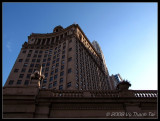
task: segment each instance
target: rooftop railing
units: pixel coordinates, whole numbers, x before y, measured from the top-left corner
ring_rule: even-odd
[[[49,91],[52,97],[82,97],[99,98],[118,98],[123,97],[127,96],[125,97],[143,98],[157,98],[158,96],[158,91],[156,90],[130,90],[123,92],[118,90],[114,90],[98,91],[91,91],[87,90],[83,91],[84,90],[59,90],[43,89],[40,91],[44,90],[42,91]],[[46,92],[42,93],[45,94],[45,93]]]

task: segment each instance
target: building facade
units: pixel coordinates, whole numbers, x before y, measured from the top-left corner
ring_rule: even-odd
[[[98,118],[103,119],[101,118],[107,119],[111,118],[112,119],[118,118],[127,119],[135,118],[136,119],[144,119],[148,118],[150,119],[154,119],[158,118],[157,104],[158,92],[155,90],[128,90],[128,85],[122,82],[119,86],[118,90],[79,90],[59,90],[47,89],[37,88],[36,86],[30,85],[25,87],[13,86],[7,87],[3,87],[3,118],[26,118],[30,119],[34,118],[38,119],[49,118]],[[34,81],[36,80],[31,80]]]
[[[106,63],[104,55],[100,46],[97,41],[94,40],[92,43],[92,44],[97,52],[98,52],[101,57],[103,61],[103,63],[105,70],[106,74],[109,75],[109,74]]]
[[[28,38],[28,42],[24,43],[7,80],[3,88],[3,118],[157,118],[158,115],[157,110],[157,100],[158,92],[155,90],[128,90],[130,84],[123,81],[117,84],[118,90],[109,90],[113,88],[109,84],[109,74],[106,74],[102,56],[99,54],[87,38],[81,28],[76,23],[64,29],[62,26],[58,26],[53,29],[53,33],[39,34],[32,33]]]
[[[119,83],[123,81],[123,80],[120,74],[117,74],[113,75],[113,73],[110,77],[110,80],[112,89],[116,89],[116,88],[118,84]]]
[[[109,82],[108,84],[111,90],[112,88],[113,90],[111,83],[113,82],[110,82],[110,81],[109,74],[106,63],[104,55],[100,46],[97,41],[94,40],[92,43],[92,44],[97,52],[101,57],[103,62],[103,67],[105,70],[106,76],[106,80],[109,80],[108,82]]]
[[[77,23],[64,28],[61,26],[57,26],[54,28],[52,33],[41,34],[37,33],[33,33],[28,37],[28,41],[23,44],[20,52],[13,67],[7,80],[4,86],[28,86],[30,83],[30,78],[31,74],[35,72],[37,66],[40,65],[42,66],[42,73],[45,77],[41,84],[41,88],[49,89],[62,90],[107,90],[111,88],[109,85],[109,75],[105,75],[105,68],[103,65],[103,59],[99,53],[95,49]]]

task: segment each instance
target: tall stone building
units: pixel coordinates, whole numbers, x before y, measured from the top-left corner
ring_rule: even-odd
[[[111,87],[113,90],[116,89],[117,85],[121,82],[123,81],[123,80],[120,74],[114,74],[116,75],[111,74],[113,75],[109,76],[110,77]]]
[[[125,81],[120,82],[117,86],[117,90],[110,90],[109,81],[109,75],[107,75],[104,66],[103,59],[86,37],[84,33],[76,23],[64,29],[64,28],[60,26],[55,27],[52,33],[40,34],[36,34],[32,33],[28,38],[28,42],[24,43],[13,67],[3,89],[3,118],[137,118],[157,118],[158,114],[157,109],[157,100],[158,94],[157,90],[129,90],[130,84],[129,82]]]
[[[28,38],[28,42],[24,42],[24,43],[14,65],[6,82],[4,86],[28,86],[30,83],[30,78],[31,74],[35,72],[36,68],[40,65],[42,66],[42,73],[45,77],[41,83],[41,88],[49,89],[62,90],[107,90],[111,88],[109,85],[109,75],[106,75],[106,69],[104,65],[103,57],[97,52],[84,33],[77,23],[64,28],[61,26],[57,26],[54,28],[52,33],[47,33],[43,34],[37,33],[32,33]]]
[[[110,83],[108,83],[109,87],[112,87],[109,89],[113,89],[111,84],[110,79],[109,76],[110,78],[109,74],[106,63],[104,55],[100,46],[97,41],[94,40],[92,43],[92,44],[99,55],[101,56],[103,64],[103,68],[105,69],[106,76],[106,80],[110,80],[108,82]]]
[[[92,43],[92,45],[93,45],[95,49],[101,57],[103,61],[103,63],[105,70],[106,74],[109,75],[106,63],[105,58],[100,46],[97,41],[94,40]]]

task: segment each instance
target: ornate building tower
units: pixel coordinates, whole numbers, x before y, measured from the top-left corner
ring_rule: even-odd
[[[52,89],[59,90],[106,90],[110,89],[109,82],[109,78],[106,79],[106,70],[103,63],[103,57],[97,52],[84,33],[77,23],[64,28],[61,26],[57,26],[54,28],[52,33],[41,34],[39,33],[32,33],[28,38],[28,42],[25,42],[22,46],[22,48],[18,56],[9,76],[6,82],[5,86],[13,86],[17,85],[22,86],[27,86],[30,84],[31,76],[36,70],[39,64],[42,66],[42,73],[45,77],[41,83],[40,88]]]
[[[112,88],[109,76],[109,73],[106,65],[105,58],[100,46],[97,41],[94,40],[92,43],[92,44],[97,52],[101,57],[103,62],[103,67],[105,71],[106,75],[106,80],[109,80],[108,82],[109,82],[108,84],[110,88],[111,86],[111,90]]]
[[[158,94],[157,90],[128,90],[131,85],[129,82],[125,81],[120,82],[117,86],[117,90],[110,90],[108,75],[106,73],[104,66],[103,59],[90,42],[81,29],[76,23],[64,29],[61,25],[54,28],[53,33],[41,34],[32,33],[28,38],[28,42],[24,43],[13,67],[3,89],[3,118],[39,118],[85,118],[147,118],[157,118],[158,115],[157,110],[157,100]],[[135,112],[141,115],[133,115]]]
[[[94,40],[92,43],[92,44],[97,52],[98,52],[101,57],[103,61],[104,69],[105,67],[105,71],[109,76],[108,70],[106,65],[105,58],[100,46],[97,41]]]

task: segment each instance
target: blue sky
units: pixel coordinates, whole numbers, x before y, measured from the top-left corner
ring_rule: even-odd
[[[51,33],[56,25],[60,25],[65,28],[74,23],[75,22],[79,25],[86,35],[90,42],[96,40],[99,44],[104,54],[109,73],[110,75],[119,73],[123,79],[128,79],[132,85],[129,89],[142,90],[150,90],[148,89],[156,90],[158,86],[158,77],[157,73],[158,69],[158,57],[157,59],[158,53],[157,26],[158,23],[157,18],[157,3],[151,2],[140,2],[138,3],[134,2],[124,3],[126,2],[116,3],[104,2],[96,3],[98,2],[88,3],[70,3],[72,2],[66,3],[67,2],[61,3],[52,2],[42,3],[29,3],[21,2],[23,3],[14,2],[16,3],[3,2],[2,5],[2,39],[3,49],[2,53],[3,59],[2,63],[3,65],[2,71],[3,77],[3,85],[4,85],[15,62],[21,49],[23,43],[28,40],[28,36],[32,33]]]

